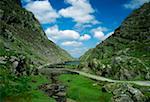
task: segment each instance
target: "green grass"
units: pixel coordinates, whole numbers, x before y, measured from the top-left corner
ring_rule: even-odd
[[[51,98],[45,94],[43,94],[45,93],[39,90],[37,90],[38,86],[43,84],[46,83],[50,83],[50,80],[47,79],[46,76],[40,75],[36,76],[31,76],[31,80],[30,84],[33,90],[32,93],[33,93],[32,96],[33,94],[32,101],[33,102],[55,102],[55,100]],[[33,79],[35,82],[32,82]]]
[[[60,75],[59,80],[61,80],[67,87],[68,85],[67,90],[67,97],[71,99],[76,100],[78,102],[109,102],[111,97],[111,94],[102,92],[101,90],[101,86],[95,85],[97,86],[92,85],[95,83],[96,83],[96,82],[87,78],[77,75],[67,75],[63,74],[65,75]],[[70,82],[67,81],[70,80]]]
[[[40,75],[36,75],[38,76],[31,76],[31,80],[30,84],[33,89],[35,89],[40,85],[46,83],[50,83],[50,80],[47,79],[46,76]],[[34,81],[36,82],[31,82]]]
[[[3,90],[7,92],[8,95],[5,97],[4,98],[2,97],[1,96],[4,92],[1,95],[1,91],[0,94],[0,102],[54,102],[56,101],[52,98],[51,98],[45,94],[45,93],[40,90],[38,90],[38,86],[39,86],[45,83],[50,83],[50,81],[45,77],[47,76],[40,75],[36,76],[25,76],[21,79],[19,79],[15,82],[11,82],[14,83],[15,83],[20,86],[16,86],[16,88],[14,87],[5,87],[4,86],[5,90],[4,89],[0,89],[2,92]],[[25,86],[25,84],[26,86],[26,84],[30,86],[30,87],[27,91]],[[20,88],[21,92],[20,91],[17,93],[16,93],[12,90],[19,90]],[[24,82],[22,82],[24,79],[25,83],[23,85],[22,83]],[[10,94],[13,92],[15,94]],[[10,85],[9,86],[11,85],[12,86],[9,82]],[[34,79],[34,83],[33,81]]]
[[[55,100],[49,97],[41,91],[37,90],[33,91],[34,94],[33,95],[32,102],[55,102]]]

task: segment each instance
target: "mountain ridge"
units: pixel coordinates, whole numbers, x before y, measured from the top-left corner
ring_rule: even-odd
[[[84,65],[84,63],[80,64],[81,70],[83,66],[90,67],[88,68],[96,73],[96,74],[107,77],[111,77],[115,79],[122,79],[126,80],[139,79],[149,80],[150,76],[150,62],[149,64],[150,58],[149,50],[150,42],[150,25],[148,21],[150,21],[150,10],[149,12],[150,7],[150,3],[145,3],[142,7],[138,9],[133,11],[122,23],[120,27],[118,27],[112,35],[104,41],[96,46],[95,48],[89,51],[84,55],[80,57],[80,61],[86,62],[87,65]]]
[[[1,24],[0,31],[0,37],[1,41],[0,42],[1,48],[4,50],[8,49],[8,50],[17,52],[19,53],[23,53],[29,56],[33,60],[38,63],[35,64],[42,63],[40,64],[49,63],[56,63],[69,60],[73,60],[73,59],[66,51],[62,49],[54,43],[48,39],[41,26],[39,22],[34,16],[31,12],[28,11],[21,7],[21,3],[20,0],[1,0],[0,3],[0,26]],[[5,54],[0,54],[3,55]]]

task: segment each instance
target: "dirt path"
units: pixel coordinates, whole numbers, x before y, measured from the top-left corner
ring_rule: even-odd
[[[118,80],[114,80],[107,78],[95,75],[94,75],[87,73],[79,71],[73,71],[76,72],[80,75],[93,79],[101,81],[113,82],[118,83],[131,83],[142,86],[150,86],[150,81],[124,81]]]

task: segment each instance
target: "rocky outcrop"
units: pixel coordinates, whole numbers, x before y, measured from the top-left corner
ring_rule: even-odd
[[[67,97],[66,96],[66,87],[64,85],[56,84],[50,84],[46,83],[48,84],[44,84],[40,86],[39,85],[39,89],[46,93],[49,97],[53,97],[57,102],[66,102]]]
[[[48,75],[49,79],[50,81],[51,79],[51,83],[49,83],[43,84],[39,86],[39,89],[46,93],[49,97],[53,97],[57,102],[66,102],[67,98],[66,90],[67,91],[66,89],[67,87],[60,83],[58,79],[58,76],[59,74],[52,73]]]
[[[146,80],[150,80],[149,78],[150,68],[150,40],[150,22],[149,24],[150,18],[150,3],[146,3],[140,8],[136,10],[134,10],[132,14],[127,17],[121,25],[121,26],[116,29],[113,35],[108,38],[104,41],[97,45],[96,48],[90,50],[83,55],[80,59],[83,63],[87,63],[88,68],[93,70],[96,74],[107,77],[110,77],[115,79],[128,80],[142,80],[140,79]],[[79,67],[80,69],[84,68],[82,63]]]
[[[131,85],[127,84],[106,84],[104,87],[104,89],[108,92],[113,94],[113,96],[111,100],[111,102],[146,102],[146,98],[140,90],[132,87]]]
[[[5,68],[6,67],[8,71],[9,69],[10,74],[20,77],[19,76],[27,75],[29,76],[29,75],[37,73],[38,75],[38,73],[39,72],[35,71],[39,69],[35,68],[32,66],[33,62],[27,58],[25,57],[27,56],[21,55],[15,55],[17,56],[13,55],[15,56],[8,56],[10,57],[6,56],[0,57],[0,65],[2,65],[6,66],[1,68]]]
[[[52,63],[56,63],[69,60],[72,60],[72,58],[67,52],[56,45],[56,44],[49,40],[48,39],[46,35],[42,29],[41,26],[38,21],[31,12],[26,11],[25,9],[21,7],[21,5],[20,0],[1,0],[0,3],[0,56],[4,56],[9,54],[13,54],[13,52],[18,53],[22,53],[24,54],[32,60],[34,61],[34,64],[39,65],[37,64]]]

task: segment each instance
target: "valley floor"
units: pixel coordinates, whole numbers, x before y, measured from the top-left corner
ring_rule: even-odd
[[[59,74],[57,77],[58,82],[62,84],[67,87],[66,93],[67,98],[67,102],[111,102],[111,100],[112,96],[113,96],[111,92],[106,92],[108,91],[103,90],[103,87],[107,84],[115,83],[114,84],[114,85],[118,83],[127,85],[128,84],[132,84],[132,86],[135,86],[139,88],[145,88],[149,89],[150,85],[150,81],[127,81],[113,80],[106,78],[98,76],[83,72],[68,68],[44,68],[40,70],[41,73],[45,73],[46,75],[50,74],[49,75],[58,73]],[[150,93],[149,91],[143,94],[147,96],[150,97]]]
[[[67,86],[67,97],[76,101],[77,102],[109,102],[111,98],[112,95],[111,94],[106,92],[102,92],[102,85],[98,84],[100,83],[87,78],[80,75],[73,75],[63,74],[59,76],[59,80],[64,84]]]

